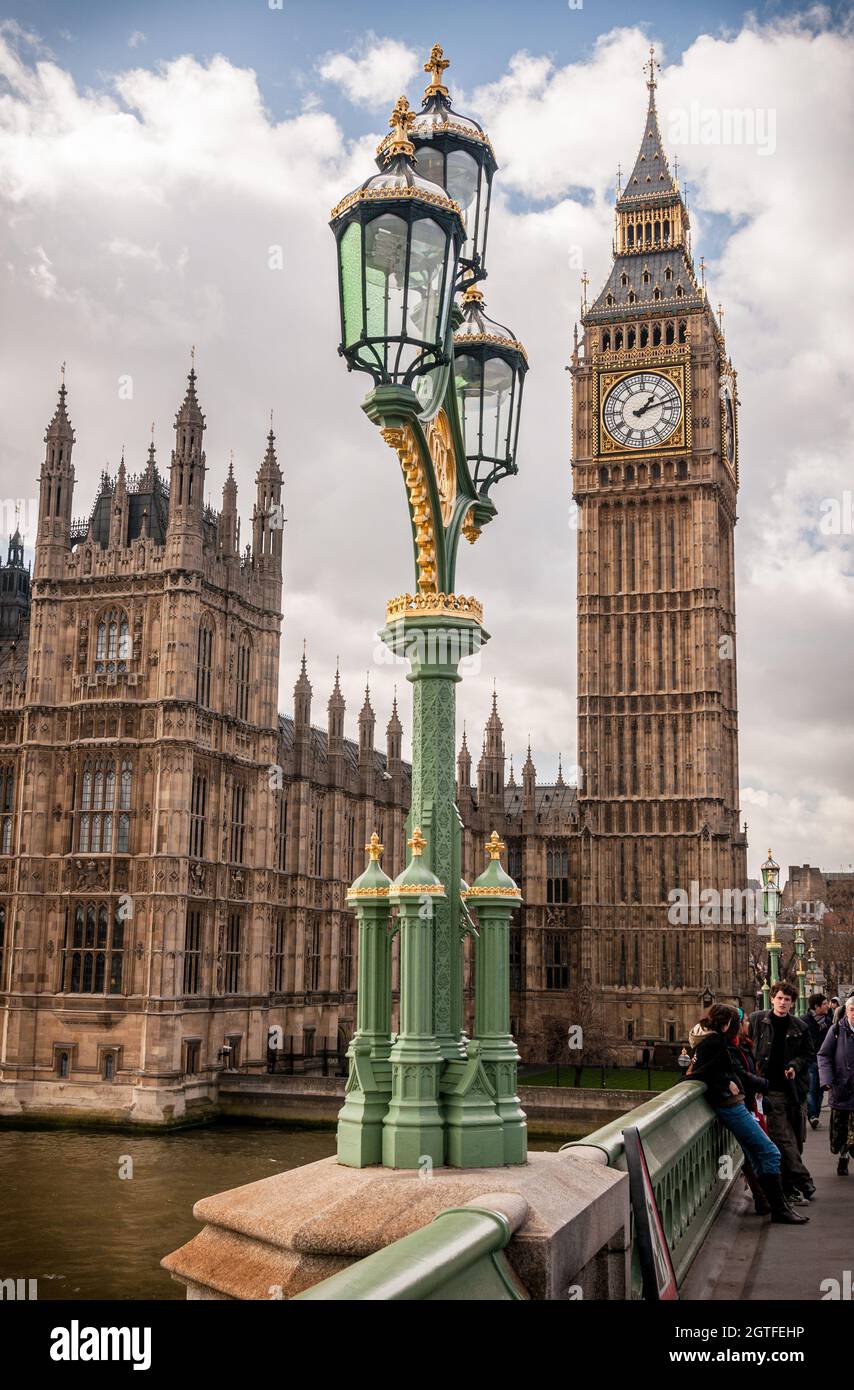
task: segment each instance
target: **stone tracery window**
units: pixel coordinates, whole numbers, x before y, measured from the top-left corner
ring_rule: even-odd
[[[123,610],[116,609],[105,612],[100,616],[97,627],[95,663],[96,672],[121,672],[127,670],[127,663],[132,655],[132,647],[127,616]]]
[[[237,718],[244,721],[248,721],[249,711],[251,668],[251,643],[248,636],[244,635],[239,642],[237,657],[236,714]]]
[[[81,781],[77,811],[77,850],[82,853],[129,853],[130,827],[133,771],[130,759],[94,759],[85,764]]]
[[[196,695],[196,702],[209,709],[211,702],[211,686],[213,639],[213,631],[209,623],[203,619],[199,629],[197,656]]]
[[[66,920],[62,988],[64,992],[79,994],[119,994],[122,989],[124,938],[124,923],[115,906],[103,901],[79,901],[72,906]]]
[[[0,854],[8,856],[12,851],[13,814],[14,808],[14,766],[10,763],[0,767]]]

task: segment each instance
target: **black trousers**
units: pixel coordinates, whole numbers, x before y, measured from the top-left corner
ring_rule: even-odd
[[[806,1104],[795,1104],[786,1093],[768,1092],[763,1098],[763,1105],[766,1116],[769,1136],[780,1150],[782,1159],[781,1174],[784,1188],[788,1186],[800,1189],[804,1184],[812,1181],[809,1171],[803,1161],[802,1154],[806,1130]]]

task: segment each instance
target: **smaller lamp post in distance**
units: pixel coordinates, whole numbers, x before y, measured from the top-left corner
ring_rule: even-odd
[[[780,865],[774,860],[770,847],[767,860],[761,866],[761,873],[763,889],[763,912],[771,930],[767,946],[769,962],[768,973],[763,988],[763,1008],[770,1009],[770,991],[779,978],[779,962],[782,944],[776,939],[776,925],[780,896],[779,881]]]

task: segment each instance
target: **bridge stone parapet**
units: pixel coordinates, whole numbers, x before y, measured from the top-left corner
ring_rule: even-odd
[[[313,1300],[345,1298],[476,1299],[526,1296],[543,1302],[588,1299],[622,1300],[640,1296],[640,1274],[632,1247],[623,1129],[630,1124],[639,1128],[678,1281],[682,1282],[733,1182],[741,1155],[707,1103],[702,1085],[682,1082],[557,1153],[530,1153],[527,1163],[480,1170],[425,1167],[424,1173],[375,1167],[353,1169],[328,1159],[199,1201],[193,1211],[205,1228],[189,1243],[163,1260],[164,1266],[187,1287],[188,1298],[252,1299],[293,1298],[311,1288]],[[508,1232],[504,1255],[514,1280],[461,1278],[458,1223],[436,1221],[442,1212],[472,1204],[482,1209],[496,1192],[518,1196],[520,1215]],[[413,1234],[429,1227],[430,1292],[409,1280]],[[331,1278],[346,1270],[354,1274],[345,1280]],[[383,1261],[368,1262],[380,1250]],[[480,1236],[472,1237],[481,1256]]]

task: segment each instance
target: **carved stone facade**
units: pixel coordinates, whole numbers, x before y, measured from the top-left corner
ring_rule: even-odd
[[[390,874],[404,867],[410,769],[402,757],[403,730],[395,706],[383,755],[375,750],[375,717],[366,693],[357,742],[344,738],[345,703],[336,675],[325,732],[311,725],[311,688],[304,658],[291,717],[277,714],[282,589],[281,475],[271,432],[257,479],[252,545],[240,554],[236,485],[229,472],[218,515],[204,507],[204,425],[193,372],[178,416],[168,484],[157,469],[153,444],[140,476],[104,475],[90,518],[72,520],[74,434],[67,414],[65,386],[46,436],[32,591],[19,536],[13,537],[0,579],[0,1113],[74,1113],[160,1124],[202,1113],[215,1102],[217,1076],[224,1066],[264,1070],[271,1026],[297,1054],[344,1048],[355,1026],[357,928],[345,905],[345,890],[363,868],[365,842],[377,830]],[[466,875],[474,878],[483,866],[482,842],[494,828],[528,834],[525,875],[532,906],[525,909],[533,931],[547,836],[560,836],[566,858],[574,795],[561,785],[523,794],[505,780],[500,720],[493,710],[474,792],[466,748],[460,756]],[[544,976],[529,945],[526,972],[536,992]]]

